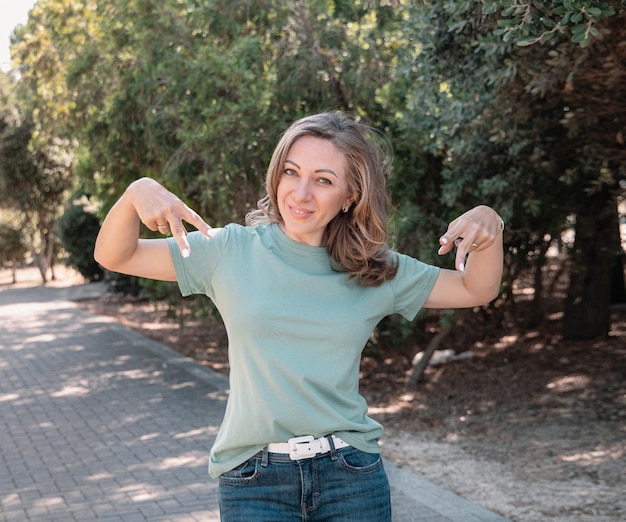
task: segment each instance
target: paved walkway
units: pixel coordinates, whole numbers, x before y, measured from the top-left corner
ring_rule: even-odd
[[[110,522],[161,521],[218,521],[217,484],[207,473],[208,453],[220,422],[227,394],[225,378],[105,317],[88,314],[71,301],[103,291],[99,284],[61,288],[6,289],[0,292],[0,521],[88,522],[93,520]],[[461,498],[392,463],[385,462],[391,480],[394,522],[502,522],[506,519]]]

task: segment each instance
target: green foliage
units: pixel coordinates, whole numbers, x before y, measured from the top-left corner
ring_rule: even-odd
[[[18,89],[21,119],[5,124],[0,159],[10,157],[34,183],[10,197],[28,209],[30,192],[52,210],[76,177],[106,212],[132,179],[147,175],[157,177],[216,226],[241,219],[260,194],[269,157],[281,132],[297,117],[328,108],[347,109],[387,133],[397,150],[390,187],[396,211],[391,219],[394,246],[429,262],[446,265],[451,260],[437,257],[437,240],[448,221],[470,206],[485,202],[499,210],[507,222],[509,278],[513,279],[523,267],[540,266],[547,249],[571,223],[571,216],[586,216],[590,194],[601,192],[614,199],[624,181],[624,86],[625,2],[568,0],[557,2],[502,0],[424,2],[319,0],[279,2],[275,0],[112,0],[108,2],[39,0],[25,26],[17,30],[12,51],[21,69]],[[12,187],[14,177],[0,175],[1,188]],[[4,122],[16,111],[2,112]]]
[[[31,149],[32,139],[32,125],[28,122],[20,121],[19,116],[9,124],[5,123],[3,131],[0,135],[0,207],[18,210],[22,216],[21,225],[28,235],[30,249],[36,261],[44,283],[47,279],[47,272],[52,266],[55,242],[53,228],[61,205],[64,192],[69,185],[71,160],[68,156],[66,148],[55,139],[44,148],[37,150]]]
[[[266,165],[278,135],[296,117],[330,107],[339,107],[378,119],[381,110],[376,101],[379,84],[389,76],[389,64],[394,64],[395,24],[399,16],[390,6],[369,10],[369,2],[342,4],[320,0],[312,2],[251,2],[218,0],[207,3],[181,2],[116,1],[96,4],[88,0],[76,1],[67,12],[58,0],[40,1],[13,48],[22,63],[22,75],[34,105],[50,105],[50,111],[35,113],[35,127],[40,136],[66,131],[89,155],[90,172],[84,171],[95,192],[105,199],[104,212],[126,185],[141,175],[151,175],[163,180],[215,225],[239,219],[256,200],[264,180]],[[46,96],[54,91],[54,101]]]
[[[561,232],[571,224],[570,216],[575,215],[598,231],[605,230],[598,215],[589,212],[591,196],[600,191],[607,191],[609,205],[615,205],[618,193],[624,192],[626,155],[623,145],[624,119],[616,116],[626,114],[626,98],[615,95],[626,87],[626,78],[620,65],[623,61],[622,49],[626,42],[626,13],[603,11],[602,19],[592,10],[586,23],[593,23],[598,37],[583,43],[561,31],[553,32],[550,40],[539,38],[536,46],[520,45],[518,38],[539,34],[541,30],[532,25],[537,9],[546,17],[562,19],[563,13],[550,11],[557,3],[522,2],[494,2],[481,10],[475,2],[442,3],[430,7],[414,6],[412,15],[407,18],[406,33],[413,38],[422,40],[423,46],[418,64],[408,55],[401,56],[401,67],[415,79],[401,123],[407,134],[424,136],[424,148],[440,158],[441,185],[438,200],[442,205],[433,215],[446,215],[445,207],[458,211],[483,201],[499,209],[507,224],[509,276],[514,277],[524,267],[541,266],[548,246],[553,243],[559,246]],[[564,2],[567,10],[588,9],[590,2]],[[502,28],[518,28],[509,32],[495,31],[504,41],[494,37],[494,20]],[[596,267],[594,259],[579,260],[583,265]],[[567,23],[578,23],[579,17],[566,18]],[[487,16],[498,12],[500,17]]]
[[[18,210],[22,215],[21,225],[28,236],[31,250],[42,276],[43,282],[47,280],[48,270],[52,268],[55,244],[54,223],[61,207],[64,194],[73,181],[71,169],[73,158],[71,140],[55,132],[45,135],[40,132],[37,120],[38,115],[51,113],[49,100],[45,97],[50,95],[51,85],[46,85],[34,90],[25,88],[23,83],[14,84],[7,75],[1,75],[0,84],[0,207]],[[36,103],[37,98],[45,98]]]
[[[3,267],[8,266],[12,268],[16,268],[23,261],[28,249],[25,239],[21,230],[12,224],[0,221],[0,263]]]
[[[598,37],[600,32],[595,25],[615,15],[617,10],[625,7],[625,2],[603,1],[570,0],[554,2],[548,2],[512,0],[505,0],[497,2],[483,0],[483,14],[490,15],[500,12],[501,17],[497,22],[498,28],[494,30],[494,34],[502,37],[504,42],[513,41],[520,46],[552,42],[560,35],[568,35],[572,42],[584,47],[588,46],[594,37]]]
[[[101,279],[103,275],[103,270],[96,262],[93,257],[95,242],[100,226],[100,222],[97,216],[88,209],[88,201],[84,198],[74,200],[66,207],[64,212],[57,222],[57,233],[63,247],[68,255],[66,261],[68,265],[74,267],[89,281],[96,281]]]

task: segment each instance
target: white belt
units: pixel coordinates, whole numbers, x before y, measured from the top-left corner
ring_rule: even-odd
[[[316,439],[312,436],[290,438],[287,443],[270,443],[267,447],[269,453],[288,454],[292,460],[297,460],[311,458],[317,455],[327,453],[331,451],[330,444],[327,437],[323,437]],[[333,443],[335,449],[339,449],[351,446],[349,444],[334,435],[331,435]]]

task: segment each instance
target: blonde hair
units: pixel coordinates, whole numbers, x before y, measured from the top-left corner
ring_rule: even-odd
[[[294,142],[304,136],[313,136],[330,141],[346,158],[348,190],[355,195],[355,201],[346,213],[340,212],[326,227],[324,242],[329,254],[342,271],[347,271],[349,278],[359,278],[361,286],[377,286],[397,275],[397,265],[393,262],[387,245],[388,235],[388,223],[387,216],[389,201],[385,185],[390,172],[392,155],[390,145],[380,133],[343,112],[333,111],[305,117],[293,123],[282,136],[271,158],[266,177],[266,194],[258,203],[258,209],[247,213],[246,224],[253,226],[261,224],[283,222],[278,209],[277,191],[288,152]]]

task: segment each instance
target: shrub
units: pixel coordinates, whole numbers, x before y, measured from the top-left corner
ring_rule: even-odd
[[[19,229],[7,223],[0,222],[0,265],[11,269],[14,284],[16,281],[16,270],[23,260],[28,250],[27,246],[22,233]]]
[[[89,281],[96,281],[102,279],[104,272],[102,267],[94,260],[93,253],[96,239],[100,226],[99,218],[86,208],[86,203],[82,200],[75,200],[66,208],[64,213],[57,222],[57,233],[63,247],[68,255],[66,263],[75,268]]]

